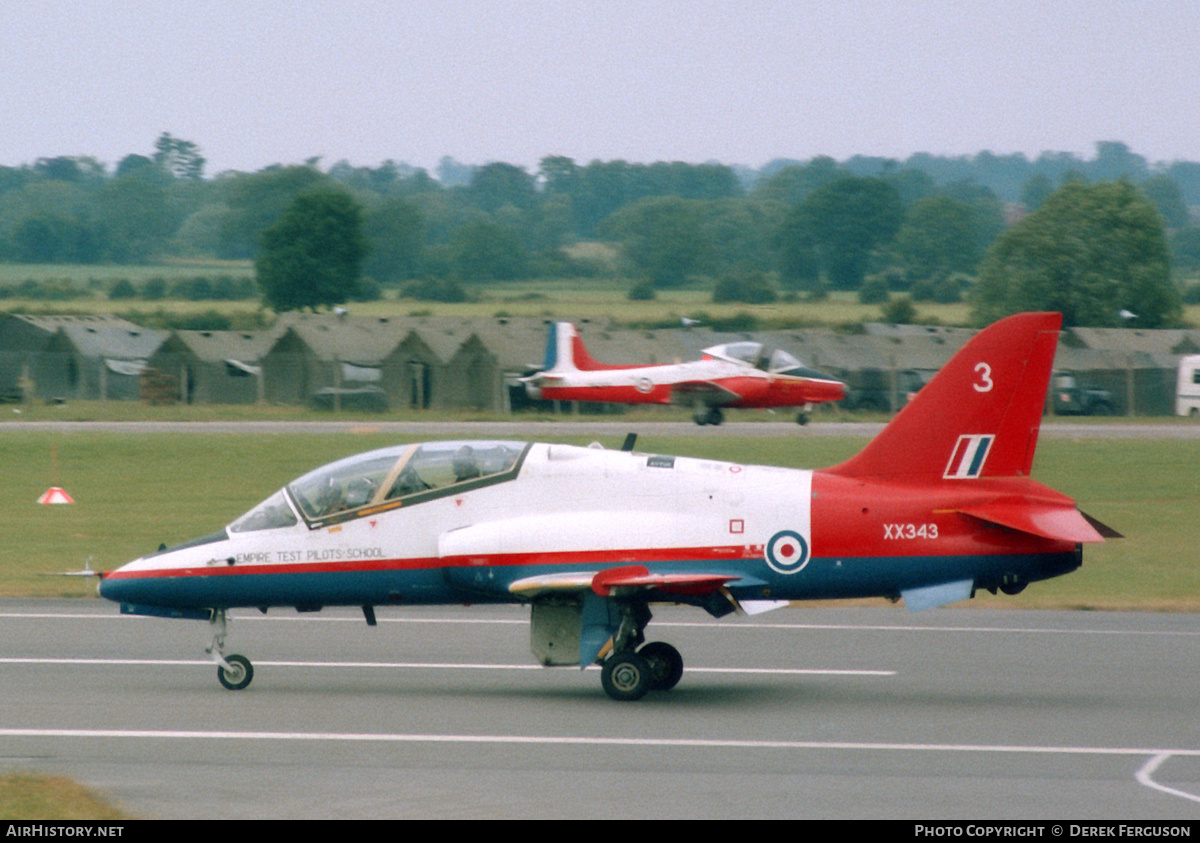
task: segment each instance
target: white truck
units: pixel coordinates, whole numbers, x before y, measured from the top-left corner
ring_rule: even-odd
[[[1175,411],[1178,416],[1200,416],[1200,355],[1187,355],[1180,359],[1178,370]]]

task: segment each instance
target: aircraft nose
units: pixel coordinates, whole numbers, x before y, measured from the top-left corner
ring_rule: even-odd
[[[102,598],[119,603],[134,603],[139,602],[139,579],[123,576],[128,566],[124,566],[104,575],[98,585],[98,593]]]
[[[846,395],[846,384],[830,376],[818,373],[815,380],[811,381],[809,385],[810,389],[816,394],[817,400],[826,401],[841,401]]]

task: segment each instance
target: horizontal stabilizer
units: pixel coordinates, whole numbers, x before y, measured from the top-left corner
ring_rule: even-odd
[[[1106,538],[1121,537],[1114,530],[1084,515],[1073,506],[1055,506],[1043,503],[1034,503],[1019,499],[994,502],[964,507],[956,510],[963,514],[986,522],[1044,538],[1075,543],[1102,543]]]
[[[1080,514],[1105,539],[1113,538],[1117,539],[1124,538],[1123,534],[1111,527],[1086,513],[1081,511]]]
[[[914,589],[902,590],[901,595],[908,609],[913,612],[937,607],[968,599],[972,596],[974,585],[973,580],[968,579],[959,581]]]

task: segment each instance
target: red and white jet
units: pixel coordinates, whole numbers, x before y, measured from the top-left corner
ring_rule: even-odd
[[[127,613],[209,620],[219,681],[229,689],[245,688],[254,672],[245,656],[224,653],[226,612],[236,608],[316,610],[326,606],[359,606],[372,626],[377,606],[519,602],[531,606],[531,650],[542,665],[601,665],[602,686],[613,699],[630,700],[674,687],[683,674],[683,659],[671,644],[644,641],[653,604],[694,605],[717,617],[798,600],[875,597],[902,599],[913,610],[969,599],[979,589],[1015,594],[1031,583],[1068,573],[1081,565],[1083,544],[1118,535],[1078,510],[1073,500],[1029,478],[1062,317],[1036,312],[1009,317],[972,338],[859,455],[825,470],[801,470],[641,453],[632,450],[503,441],[438,441],[385,448],[325,465],[289,484],[218,533],[137,560],[100,576],[99,592]]]
[[[805,366],[783,349],[768,354],[761,343],[744,341],[705,348],[699,360],[672,364],[646,365],[608,365],[597,362],[589,355],[573,323],[557,322],[550,327],[543,370],[523,379],[530,397],[553,400],[633,404],[679,404],[693,407],[697,424],[721,424],[725,407],[749,408],[800,407],[797,422],[805,424],[813,404],[841,400],[845,395],[845,384],[828,375]]]

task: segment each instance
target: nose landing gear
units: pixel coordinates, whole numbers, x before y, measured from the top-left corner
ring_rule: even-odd
[[[226,609],[215,609],[209,621],[213,628],[213,643],[204,651],[212,656],[218,667],[218,680],[223,687],[230,690],[240,690],[245,688],[251,683],[254,674],[253,667],[249,659],[239,654],[224,655],[224,647],[227,630]]]

